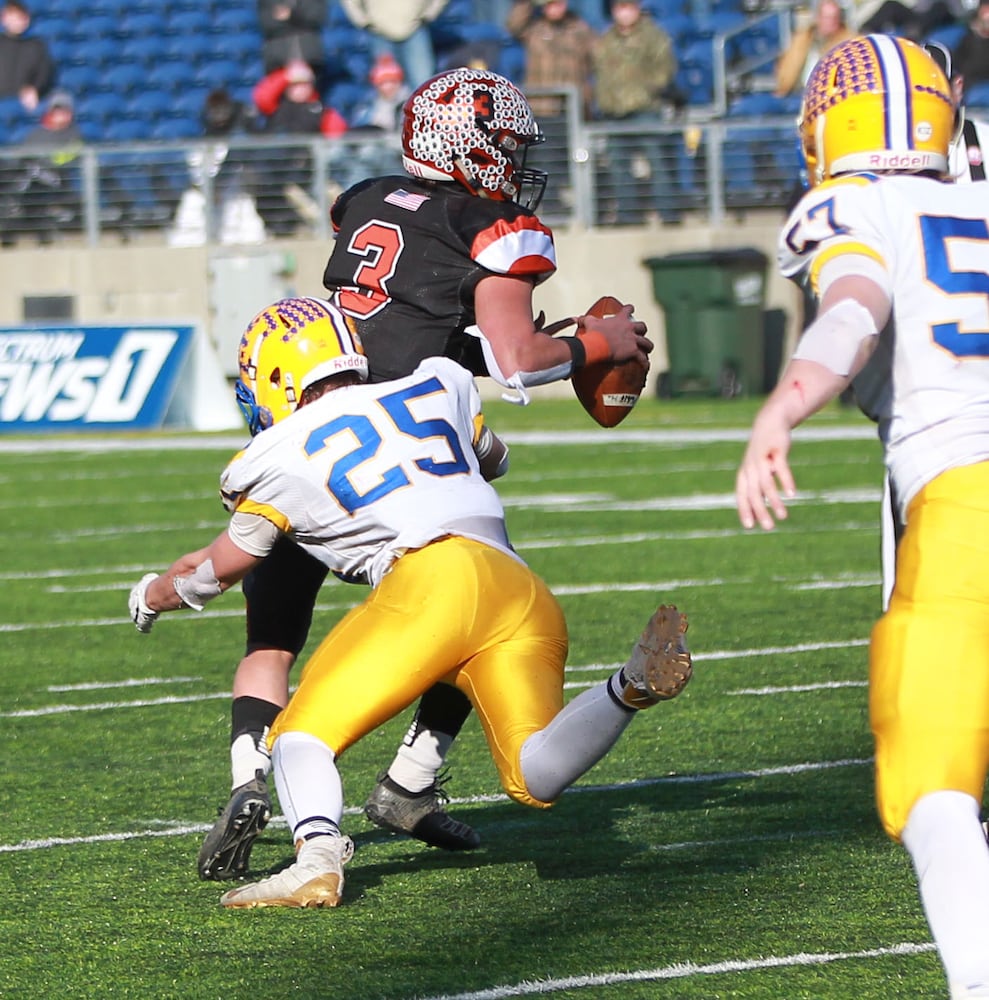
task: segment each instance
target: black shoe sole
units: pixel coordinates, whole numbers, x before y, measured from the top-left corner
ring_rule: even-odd
[[[251,851],[255,841],[271,817],[271,804],[259,798],[240,803],[236,814],[229,816],[225,810],[205,839],[197,861],[199,875],[202,880],[224,880],[238,878],[247,871]]]

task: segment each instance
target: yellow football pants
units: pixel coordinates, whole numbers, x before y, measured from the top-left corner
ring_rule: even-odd
[[[522,745],[530,735],[544,728],[563,706],[562,682],[568,645],[565,617],[546,585],[526,566],[492,547],[453,536],[402,556],[364,603],[350,611],[322,642],[302,671],[299,687],[271,729],[269,745],[283,732],[298,731],[316,736],[338,754],[407,707],[437,681],[455,685],[469,697],[478,714],[505,791],[518,802],[539,807],[548,806],[528,795],[518,762]]]
[[[989,758],[989,461],[946,471],[926,486],[909,505],[906,530],[898,548],[895,585],[889,608],[873,629],[870,651],[870,719],[876,742],[876,782],[878,810],[886,832],[898,841],[912,807],[921,796],[939,790],[960,790],[981,801]]]

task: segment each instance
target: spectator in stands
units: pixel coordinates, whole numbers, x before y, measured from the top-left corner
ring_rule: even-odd
[[[326,84],[326,55],[322,34],[327,18],[328,6],[326,0],[257,0],[257,10],[262,36],[262,57],[265,74],[271,73],[295,60],[302,60],[311,68],[315,76],[317,90],[322,93]]]
[[[325,105],[315,87],[315,77],[311,68],[303,60],[291,60],[288,64],[266,75],[255,85],[252,96],[258,111],[265,116],[263,131],[268,134],[306,136],[340,137],[348,130],[347,121],[333,108]],[[313,174],[312,159],[309,149],[303,145],[277,150],[268,150],[271,171],[278,170],[277,182],[272,178],[263,185],[257,199],[259,210],[269,231],[276,235],[290,235],[294,230],[298,216],[312,223],[318,214],[318,205],[311,195]]]
[[[62,150],[62,155],[58,158],[63,162],[78,155],[78,145],[83,142],[83,137],[75,120],[74,101],[71,94],[64,90],[57,90],[50,95],[39,123],[23,137],[22,144],[25,148],[44,150]]]
[[[330,167],[333,178],[342,191],[368,177],[402,173],[402,135],[403,109],[410,92],[405,82],[402,68],[390,54],[383,54],[376,59],[369,74],[369,81],[374,89],[371,95],[356,105],[350,117],[349,137],[363,136],[365,140],[343,148],[331,160]]]
[[[255,85],[252,95],[256,108],[265,118],[263,131],[274,134],[305,134],[332,137],[342,135],[347,129],[347,122],[335,109],[324,105],[317,89],[315,75],[311,67],[303,60],[293,59],[283,66],[267,74]]]
[[[20,0],[5,0],[0,7],[0,97],[18,97],[26,111],[34,111],[51,89],[55,76],[55,67],[46,42],[40,37],[27,36],[32,20],[29,8]]]
[[[258,132],[259,120],[254,108],[235,99],[226,88],[221,87],[210,91],[205,100],[201,117],[204,137],[215,141],[193,147],[185,154],[191,182],[178,202],[173,223],[167,234],[170,246],[202,246],[210,235],[223,244],[261,244],[266,238],[265,227],[257,209],[256,198],[259,187],[259,172],[256,168],[257,151],[231,150],[228,140]],[[212,212],[216,221],[216,228],[211,235],[207,230],[207,215]]]
[[[937,29],[951,25],[965,18],[968,8],[963,0],[884,0],[875,11],[860,20],[859,30],[862,34],[881,33],[896,35],[920,42]]]
[[[340,0],[340,4],[352,24],[368,32],[372,43],[372,51],[375,58],[388,53],[402,66],[405,78],[415,88],[437,72],[436,54],[433,47],[430,25],[442,12],[450,0]]]
[[[980,0],[979,5],[972,16],[965,34],[952,52],[954,73],[963,79],[965,89],[989,79],[989,0]]]
[[[590,118],[592,102],[593,53],[597,37],[590,25],[570,10],[567,0],[514,0],[506,25],[509,32],[522,43],[525,54],[525,73],[523,88],[546,142],[530,154],[531,161],[550,174],[550,182],[541,206],[541,216],[552,218],[563,210],[568,197],[564,182],[569,175],[568,132],[565,97],[535,94],[535,90],[575,88],[579,96],[578,113]]]
[[[639,0],[611,0],[612,23],[600,38],[594,53],[595,83],[594,97],[599,116],[610,121],[647,128],[671,119],[675,111],[673,83],[678,66],[672,39],[643,9]],[[680,221],[674,166],[679,152],[679,134],[650,132],[638,133],[615,132],[608,137],[608,154],[611,195],[616,207],[615,221],[619,224],[641,223],[658,211],[664,223],[677,225]]]
[[[819,58],[836,45],[854,36],[854,32],[848,28],[842,7],[834,0],[820,0],[814,13],[808,20],[808,12],[804,11],[799,13],[790,44],[777,61],[775,69],[776,83],[775,93],[779,98],[802,93],[804,85]]]
[[[3,190],[0,196],[0,242],[10,246],[16,232],[34,234],[45,244],[51,243],[58,232],[81,226],[82,210],[78,159],[83,137],[75,121],[73,98],[68,92],[59,90],[52,93],[46,104],[39,124],[25,135],[20,145],[26,156],[5,163]]]

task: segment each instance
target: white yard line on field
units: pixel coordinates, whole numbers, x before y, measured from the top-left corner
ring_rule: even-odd
[[[228,451],[232,453],[242,449],[249,439],[246,434],[228,435],[202,435],[129,437],[125,438],[102,434],[92,437],[85,436],[58,438],[29,437],[6,440],[0,439],[0,454],[95,453],[134,451]],[[748,428],[698,429],[657,428],[637,430],[595,429],[584,431],[561,430],[553,431],[509,431],[500,435],[510,444],[547,445],[552,446],[598,444],[613,445],[629,443],[664,444],[743,443],[748,440]],[[813,442],[831,441],[876,440],[875,426],[863,420],[863,424],[828,427],[819,425],[803,426],[794,432],[795,440]]]
[[[733,780],[754,780],[844,768],[872,765],[872,758],[811,762],[769,768],[686,775],[671,775],[609,784],[577,785],[565,790],[563,794],[626,792],[631,789],[667,785],[718,783]],[[149,837],[165,837],[207,832],[213,823],[193,824],[162,820],[151,820],[152,827],[145,829],[76,837],[55,837],[34,839],[8,845],[0,844],[0,853],[14,853],[58,847],[134,840]],[[512,801],[503,793],[451,798],[448,803],[453,806],[504,803]],[[351,806],[344,809],[346,815],[363,814],[363,807]],[[285,826],[284,816],[273,816],[270,825]],[[678,844],[654,845],[653,849],[676,850]],[[721,841],[711,841],[712,845],[735,843],[732,838]]]
[[[817,966],[839,961],[872,959],[929,953],[936,947],[931,943],[916,943],[907,942],[879,948],[845,952],[803,953],[746,959],[729,959],[707,964],[679,963],[660,968],[526,981],[516,984],[454,994],[433,995],[420,1000],[502,1000],[513,997],[544,995],[563,990],[589,989],[617,984],[682,979],[697,976],[716,975],[786,967]]]

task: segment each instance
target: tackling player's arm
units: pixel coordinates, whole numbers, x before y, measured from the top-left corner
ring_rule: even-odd
[[[129,605],[131,618],[140,632],[149,632],[160,613],[185,608],[202,610],[206,603],[224,592],[237,583],[265,557],[280,532],[273,523],[258,515],[235,512],[227,530],[219,534],[210,545],[180,557],[162,574],[146,574],[131,591]]]
[[[736,479],[736,504],[741,524],[748,529],[758,523],[765,531],[774,527],[774,519],[785,519],[787,515],[780,493],[792,497],[796,488],[787,460],[792,430],[841,392],[864,365],[875,348],[879,332],[889,319],[891,302],[883,285],[860,274],[848,273],[831,282],[822,296],[820,314],[804,333],[779,382],[758,413]]]
[[[580,317],[576,336],[553,337],[537,328],[532,311],[532,283],[528,279],[493,274],[483,278],[476,287],[474,299],[476,326],[481,339],[489,372],[494,379],[507,387],[521,389],[567,378],[576,367],[603,361],[626,361],[635,358],[645,365],[653,344],[646,336],[646,324],[631,318],[632,306],[625,306],[619,314],[608,318]]]

